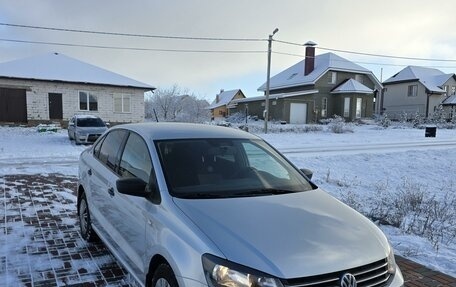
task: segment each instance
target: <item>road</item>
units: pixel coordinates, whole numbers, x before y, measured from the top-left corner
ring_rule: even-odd
[[[330,155],[370,153],[400,152],[412,150],[430,150],[441,149],[456,148],[456,140],[440,140],[438,141],[419,141],[399,142],[387,143],[365,144],[357,144],[343,145],[339,144],[329,145],[318,145],[299,148],[279,148],[279,151],[286,155],[289,154],[300,154],[320,156]]]

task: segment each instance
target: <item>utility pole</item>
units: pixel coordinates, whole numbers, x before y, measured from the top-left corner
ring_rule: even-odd
[[[265,100],[264,121],[264,131],[266,135],[268,131],[269,106],[269,102],[270,82],[270,69],[271,63],[272,43],[273,37],[279,30],[277,27],[273,32],[273,33],[269,35],[268,42],[268,52],[267,73],[266,89]]]

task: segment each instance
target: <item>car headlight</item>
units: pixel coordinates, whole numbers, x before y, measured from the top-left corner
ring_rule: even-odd
[[[230,287],[283,287],[282,283],[278,279],[264,273],[214,256],[205,253],[202,257],[203,268],[207,282],[210,287],[221,287],[225,286]]]
[[[389,253],[387,259],[387,261],[388,273],[393,274],[396,272],[397,265],[396,264],[393,249],[390,245],[389,248]]]

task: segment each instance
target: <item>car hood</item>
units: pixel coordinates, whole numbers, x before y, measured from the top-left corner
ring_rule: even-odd
[[[107,129],[107,127],[77,127],[76,130],[76,132],[86,134],[100,134],[104,133]]]
[[[297,278],[343,270],[359,266],[385,258],[388,252],[388,243],[382,232],[366,218],[320,189],[312,191],[270,196],[217,199],[174,199],[176,204],[216,245],[228,260],[259,270],[280,278]]]

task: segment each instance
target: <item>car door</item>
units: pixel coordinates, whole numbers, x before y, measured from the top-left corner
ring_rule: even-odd
[[[121,129],[115,129],[110,132],[100,141],[96,145],[92,151],[92,156],[90,162],[88,162],[89,168],[89,183],[88,202],[92,217],[93,224],[96,228],[102,238],[107,240],[110,245],[118,241],[120,236],[116,230],[114,221],[116,217],[115,212],[112,207],[112,199],[115,194],[115,185],[118,175],[116,172],[118,166],[121,149],[129,132]]]
[[[130,266],[136,274],[142,281],[145,277],[144,272],[147,268],[150,258],[145,258],[146,250],[146,235],[147,213],[152,211],[155,207],[151,200],[146,198],[118,193],[116,189],[115,196],[111,197],[112,207],[117,215],[118,219],[114,220],[115,228],[119,231],[121,238],[119,244],[126,256]],[[138,134],[131,131],[125,144],[120,160],[118,173],[121,178],[140,178],[147,184],[150,179],[155,181],[150,153],[146,143]]]

